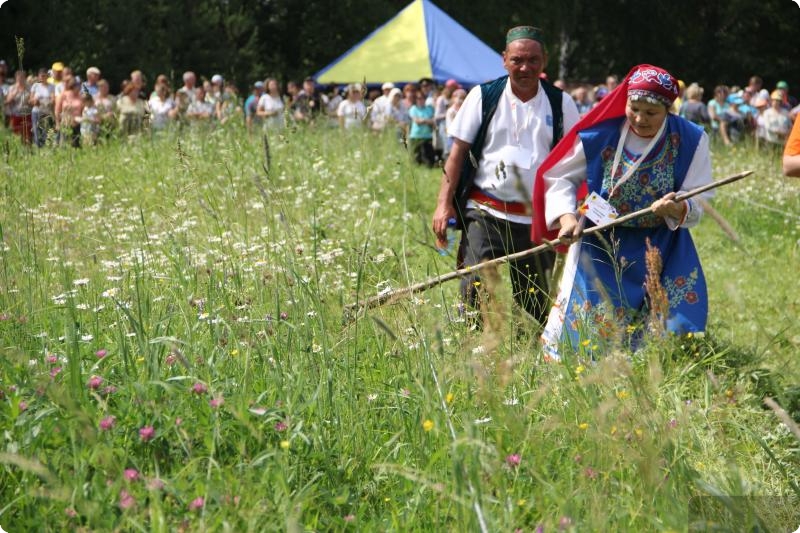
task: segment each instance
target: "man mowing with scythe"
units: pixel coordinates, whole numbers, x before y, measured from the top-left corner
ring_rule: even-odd
[[[459,249],[459,266],[473,266],[494,258],[531,248],[531,217],[530,200],[536,171],[555,144],[579,119],[578,111],[571,97],[539,78],[547,64],[547,53],[542,30],[529,26],[519,26],[508,31],[502,60],[509,76],[472,88],[448,132],[455,140],[445,167],[432,224],[439,246],[445,247],[448,226],[454,218],[463,231]],[[554,252],[546,252],[511,262],[510,267],[513,294],[516,301],[542,325],[545,321],[550,304],[547,291],[546,272],[553,268]],[[477,305],[479,278],[475,273],[461,279],[462,297],[473,307]]]

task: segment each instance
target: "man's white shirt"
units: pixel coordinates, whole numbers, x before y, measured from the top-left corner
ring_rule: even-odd
[[[511,84],[507,82],[487,131],[481,157],[475,174],[474,185],[497,199],[512,202],[530,202],[536,170],[550,152],[553,138],[553,113],[545,91],[540,87],[535,97],[524,103],[512,93]],[[482,98],[480,86],[475,86],[468,94],[448,131],[449,135],[471,144],[480,128],[482,115]],[[563,125],[565,134],[579,119],[578,110],[571,97],[563,92],[562,97]],[[494,216],[518,223],[531,224],[531,217],[509,214],[469,201],[467,207],[484,209]]]

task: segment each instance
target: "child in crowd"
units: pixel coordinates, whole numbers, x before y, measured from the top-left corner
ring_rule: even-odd
[[[80,120],[80,128],[81,142],[82,146],[92,146],[96,143],[100,129],[100,114],[98,108],[96,107],[94,99],[90,93],[87,92],[82,95],[83,105],[82,114]]]
[[[176,94],[176,99],[175,118],[180,128],[183,128],[188,123],[187,114],[190,103],[189,96],[186,92],[177,91]]]
[[[421,91],[417,91],[415,98],[415,104],[409,109],[409,116],[411,120],[411,125],[408,138],[410,151],[417,164],[421,164],[432,168],[435,161],[435,156],[432,139],[435,126],[434,113],[433,107],[427,104],[425,94]]]

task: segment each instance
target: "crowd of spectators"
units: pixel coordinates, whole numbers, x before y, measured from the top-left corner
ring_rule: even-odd
[[[784,145],[800,109],[797,99],[789,93],[789,83],[780,80],[771,91],[764,87],[763,80],[758,76],[752,76],[745,87],[721,85],[716,86],[711,97],[704,101],[704,90],[697,82],[686,85],[680,80],[680,95],[671,111],[706,128],[713,137],[728,146],[751,138],[758,145],[780,147]],[[603,98],[617,83],[616,77],[610,75],[605,84],[594,86],[580,85],[571,89],[570,93],[582,115]]]
[[[142,71],[134,70],[114,93],[98,67],[89,67],[83,76],[60,62],[32,73],[17,71],[11,79],[5,62],[0,61],[0,113],[4,116],[3,123],[26,143],[42,147],[49,143],[74,146],[91,145],[112,135],[133,136],[146,129],[155,132],[172,128],[220,126],[229,123],[245,126],[249,132],[281,129],[289,125],[307,123],[350,130],[360,129],[378,132],[391,129],[405,142],[418,163],[431,166],[447,157],[452,141],[447,135],[447,128],[467,95],[465,89],[452,79],[440,85],[427,78],[398,87],[389,81],[378,87],[366,87],[357,83],[341,86],[320,87],[310,76],[301,83],[289,81],[284,86],[274,77],[250,85],[247,95],[240,95],[236,85],[218,74],[200,79],[190,70],[183,74],[181,87],[174,89],[166,75],[159,75],[149,91]],[[757,144],[783,146],[800,108],[796,99],[790,95],[788,82],[780,81],[771,91],[764,88],[762,79],[754,75],[745,87],[718,85],[711,98],[705,101],[703,88],[696,83],[680,84],[681,94],[671,111],[706,128],[712,136],[727,146],[751,137]],[[611,75],[600,85],[581,84],[569,85],[557,79],[554,84],[569,92],[582,116],[618,85],[618,77]]]
[[[257,81],[249,87],[248,94],[241,96],[235,84],[216,74],[207,79],[198,77],[191,70],[182,74],[182,86],[174,89],[166,75],[159,75],[150,89],[141,71],[132,71],[115,94],[98,67],[88,67],[84,76],[60,62],[55,62],[50,69],[40,68],[35,75],[21,70],[15,72],[12,82],[7,83],[8,70],[5,62],[0,62],[0,111],[4,125],[20,137],[23,143],[41,147],[50,144],[78,147],[92,145],[113,135],[132,136],[146,130],[157,132],[171,128],[216,127],[229,123],[245,126],[249,132],[279,130],[287,126],[305,123],[339,128],[343,130],[362,129],[377,132],[389,129],[396,131],[398,139],[408,143],[417,162],[431,166],[447,156],[449,146],[446,130],[467,93],[454,79],[439,86],[429,77],[396,88],[391,81],[370,89],[357,83],[341,86],[320,87],[310,76],[300,84],[290,80],[283,86],[275,77]]]
[[[49,143],[77,147],[93,144],[112,135],[135,135],[147,128],[153,131],[163,130],[174,124],[182,126],[206,123],[224,124],[242,112],[235,84],[226,83],[219,74],[197,85],[195,75],[189,71],[183,75],[183,87],[173,90],[166,75],[158,75],[151,91],[146,91],[146,80],[141,71],[135,70],[122,83],[118,92],[113,92],[98,67],[88,67],[83,77],[61,62],[55,62],[50,69],[40,68],[35,75],[21,70],[15,71],[13,83],[6,83],[7,69],[5,62],[0,61],[0,111],[5,126],[21,137],[22,142],[42,147]]]

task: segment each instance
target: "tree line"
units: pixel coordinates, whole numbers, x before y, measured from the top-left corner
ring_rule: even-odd
[[[0,10],[0,57],[8,61],[12,71],[20,66],[30,70],[61,61],[81,71],[96,64],[115,88],[134,69],[141,69],[151,81],[160,73],[165,73],[176,83],[185,69],[208,75],[219,73],[243,86],[272,75],[284,79],[302,79],[327,65],[405,7],[409,0],[204,0],[69,0],[8,0]],[[468,2],[461,0],[437,0],[435,4],[497,51],[503,50],[505,31],[512,25],[533,24],[544,29],[549,37],[549,77],[586,82],[601,81],[609,72],[622,76],[635,64],[647,62],[663,66],[685,81],[697,81],[708,89],[717,83],[745,84],[750,75],[759,74],[770,88],[778,79],[786,79],[794,89],[800,82],[800,62],[795,60],[800,9],[792,0],[680,0],[647,3],[630,0],[560,0]],[[15,36],[22,39],[24,50],[20,57]]]

